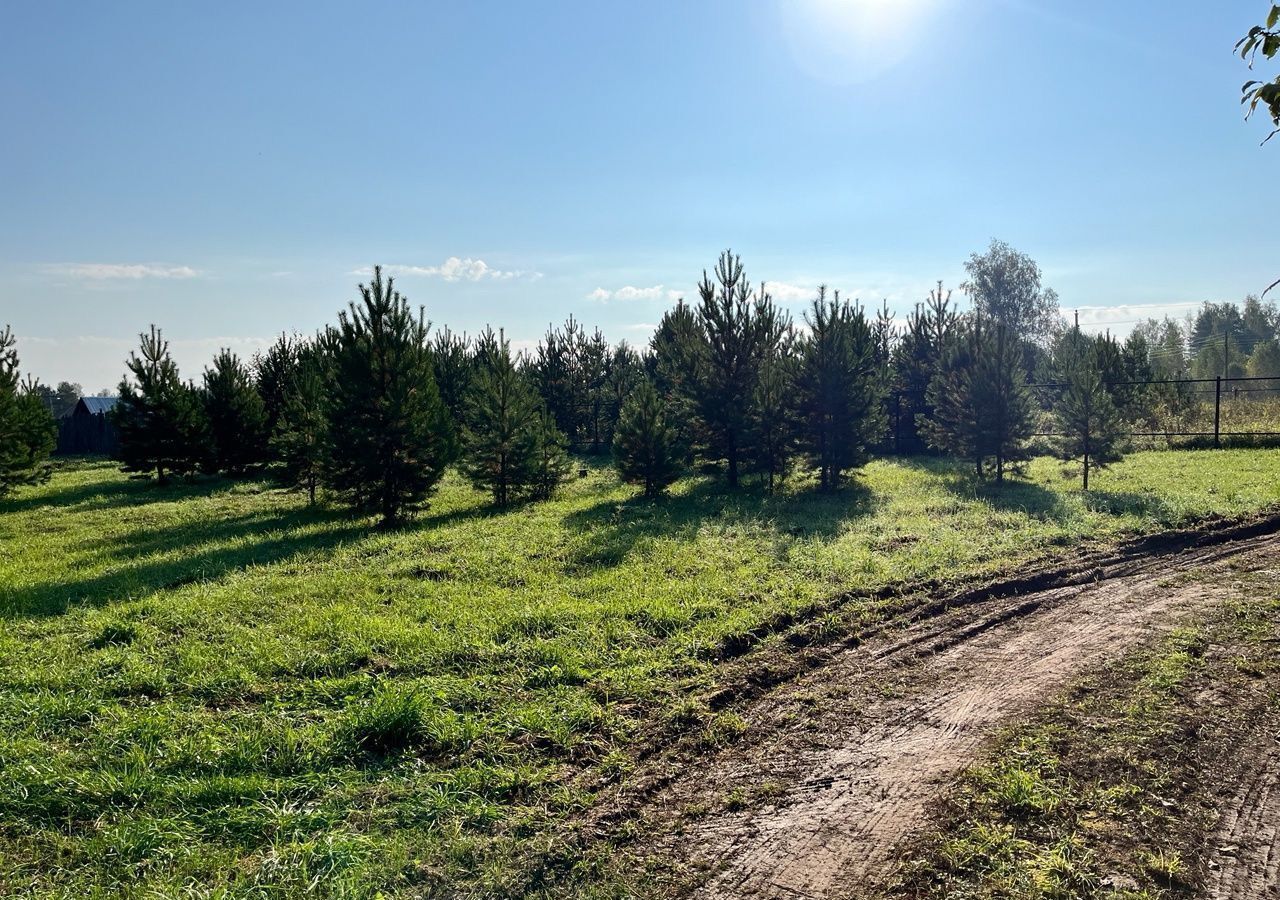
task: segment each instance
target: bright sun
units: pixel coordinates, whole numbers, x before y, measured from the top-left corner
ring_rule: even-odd
[[[786,37],[798,64],[815,77],[837,84],[855,84],[871,80],[905,58],[910,51],[915,33],[929,15],[941,5],[942,0],[778,0]]]

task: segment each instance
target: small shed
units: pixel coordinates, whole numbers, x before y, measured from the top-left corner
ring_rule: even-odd
[[[114,455],[118,443],[117,432],[109,414],[119,399],[115,397],[81,397],[73,408],[61,417],[56,452],[60,455]]]

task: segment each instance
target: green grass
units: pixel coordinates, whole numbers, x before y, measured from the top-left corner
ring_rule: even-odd
[[[557,856],[556,834],[592,801],[571,775],[585,768],[624,774],[641,737],[660,725],[690,732],[710,747],[734,740],[744,724],[730,714],[712,715],[696,697],[716,683],[718,659],[747,645],[773,621],[807,617],[837,594],[932,578],[958,579],[1016,569],[1027,562],[1212,515],[1242,515],[1280,502],[1280,453],[1275,450],[1137,454],[1097,479],[1098,491],[1086,498],[1056,462],[1034,462],[1028,479],[1000,490],[974,485],[958,467],[939,461],[876,462],[843,494],[821,498],[800,481],[779,497],[723,493],[713,480],[687,478],[665,502],[641,502],[607,470],[593,467],[552,502],[492,512],[483,497],[452,476],[413,526],[388,534],[260,482],[203,482],[162,488],[124,478],[108,464],[76,464],[0,507],[0,892],[46,896],[357,897],[431,895],[465,882],[476,894],[558,893],[560,885],[527,881],[526,860]]]

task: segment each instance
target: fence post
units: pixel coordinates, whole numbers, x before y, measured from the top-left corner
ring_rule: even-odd
[[[901,390],[894,392],[895,403],[894,406],[894,451],[895,455],[901,455]]]
[[[1214,448],[1220,448],[1220,414],[1221,396],[1222,376],[1215,376],[1215,402],[1214,425]]]

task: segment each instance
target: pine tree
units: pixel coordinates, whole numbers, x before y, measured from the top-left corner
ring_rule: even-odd
[[[985,453],[993,459],[997,482],[1002,482],[1007,471],[1030,458],[1029,440],[1034,432],[1035,416],[1033,400],[1026,386],[1024,371],[1025,355],[1020,343],[1003,324],[994,327],[994,337],[985,343],[977,361],[974,384],[977,406],[981,412],[983,425],[981,437]]]
[[[248,370],[230,349],[223,349],[214,359],[212,367],[205,370],[202,398],[211,441],[212,465],[216,470],[232,474],[239,474],[266,462],[269,436],[266,408]]]
[[[891,413],[892,443],[897,449],[912,452],[920,447],[923,437],[916,426],[921,418],[931,419],[933,411],[926,397],[930,382],[941,366],[944,349],[956,324],[956,314],[950,304],[951,291],[945,291],[940,280],[937,287],[923,304],[919,304],[907,320],[907,327],[893,354],[893,384],[896,395]]]
[[[534,449],[527,489],[531,499],[543,500],[551,498],[570,471],[570,462],[567,439],[557,426],[554,415],[543,405],[531,425]]]
[[[678,445],[684,454],[683,462],[690,463],[695,448],[696,418],[696,407],[693,402],[705,363],[705,347],[695,312],[680,299],[675,306],[665,312],[650,341],[646,367],[650,381],[663,402],[668,425],[675,430]]]
[[[210,439],[199,394],[193,385],[183,383],[160,330],[153,325],[149,333],[140,335],[140,349],[131,353],[127,365],[132,377],[124,379],[119,386],[119,399],[112,413],[119,435],[119,453],[124,471],[150,473],[154,472],[159,482],[164,483],[170,474],[188,474],[208,465]]]
[[[614,349],[608,363],[606,377],[606,400],[604,418],[605,443],[611,447],[618,420],[623,406],[630,394],[645,377],[644,364],[638,353],[623,340]]]
[[[460,431],[464,421],[466,400],[473,374],[473,366],[470,353],[470,342],[465,335],[457,336],[446,327],[436,331],[431,344],[431,355],[434,375],[441,400],[449,412],[456,431]]]
[[[667,404],[646,378],[638,384],[622,407],[614,437],[613,450],[615,465],[624,481],[642,485],[646,497],[658,496],[679,477],[683,467],[684,450],[680,447],[678,432],[668,418]]]
[[[289,486],[306,488],[310,506],[315,504],[318,485],[325,470],[328,435],[327,391],[329,360],[323,347],[318,343],[297,347],[297,366],[284,392],[284,404],[271,439],[272,452],[281,463],[283,481]]]
[[[838,489],[845,470],[862,465],[867,459],[867,447],[878,438],[883,428],[879,389],[875,376],[874,338],[863,312],[840,299],[838,293],[829,301],[823,285],[806,319],[810,331],[801,345],[796,387],[800,422],[800,444],[811,464],[818,469],[820,489],[825,492]]]
[[[765,361],[761,367],[753,401],[750,435],[750,453],[753,468],[763,475],[767,491],[772,494],[785,478],[796,450],[797,421],[794,410],[797,361],[794,346],[795,340],[793,330],[789,328],[787,338],[777,352]]]
[[[34,381],[21,379],[15,337],[7,325],[0,335],[0,500],[7,496],[20,486],[37,484],[47,480],[51,472],[47,459],[55,444],[57,430],[55,421],[41,399]]]
[[[390,278],[384,279],[378,266],[370,285],[360,285],[361,301],[342,313],[330,342],[334,348],[330,392],[329,446],[324,483],[358,510],[380,514],[383,527],[397,524],[407,512],[426,502],[456,454],[456,439],[449,416],[436,387],[426,324],[421,309],[416,317]]]
[[[539,450],[538,430],[541,414],[538,399],[527,379],[516,369],[507,340],[487,329],[477,343],[482,352],[469,400],[469,413],[463,438],[464,452],[461,464],[463,471],[476,487],[490,491],[497,506],[505,506],[519,498],[533,482]]]
[[[1097,347],[1082,343],[1079,352],[1065,362],[1068,367],[1067,386],[1055,408],[1058,427],[1057,450],[1062,459],[1082,461],[1083,490],[1088,491],[1091,468],[1102,468],[1122,458],[1126,429],[1121,415],[1114,403],[1103,379]]]
[[[696,409],[702,451],[709,460],[725,460],[729,486],[736,489],[742,462],[748,447],[753,400],[762,362],[775,352],[787,324],[763,288],[757,293],[750,288],[740,258],[725,250],[717,264],[714,283],[705,270],[699,287],[700,301],[697,314],[703,348],[696,358],[701,362],[690,385],[696,391],[690,399]]]
[[[1034,406],[1023,375],[1024,353],[1018,342],[1008,335],[1007,329],[975,317],[958,325],[944,353],[941,369],[931,382],[926,398],[933,411],[932,418],[920,417],[920,428],[931,448],[973,461],[978,476],[982,478],[987,461],[992,463],[997,481],[1002,481],[1008,469],[1029,457],[1028,441],[1034,431]]]
[[[265,432],[268,436],[273,435],[286,403],[290,384],[295,377],[302,340],[282,333],[265,352],[255,354],[251,366],[257,391],[262,399],[265,416]]]
[[[608,431],[607,412],[609,400],[608,368],[610,357],[610,348],[599,328],[581,343],[580,358],[582,385],[582,422],[585,432],[584,441],[589,443],[591,454],[599,454],[608,447]]]
[[[572,442],[577,442],[585,403],[580,397],[579,386],[582,380],[580,369],[578,335],[580,327],[571,315],[562,329],[548,327],[547,333],[536,349],[533,365],[533,377],[542,400],[553,416],[560,431]]]

